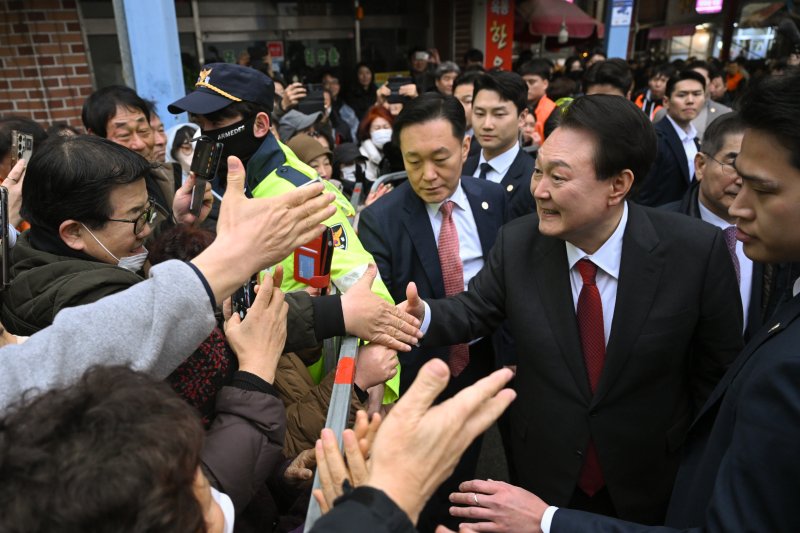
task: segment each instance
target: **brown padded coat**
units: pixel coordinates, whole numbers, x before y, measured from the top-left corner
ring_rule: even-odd
[[[315,385],[303,360],[295,353],[285,353],[280,359],[274,385],[285,406],[287,420],[284,453],[287,457],[293,457],[306,449],[312,449],[321,432],[324,428],[335,375],[335,370],[325,376],[319,384]],[[358,399],[355,392],[351,392],[351,406],[347,426],[351,428],[355,420],[355,410],[367,408]]]

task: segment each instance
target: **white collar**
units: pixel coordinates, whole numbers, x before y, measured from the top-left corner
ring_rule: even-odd
[[[627,202],[625,202],[622,216],[616,229],[606,241],[594,254],[590,255],[576,246],[569,242],[565,241],[569,267],[571,270],[578,261],[584,258],[588,258],[602,270],[615,279],[619,279],[619,273],[621,261],[622,249],[622,242],[628,219],[628,209]]]
[[[458,185],[452,195],[441,202],[435,203],[426,203],[426,209],[431,217],[435,216],[438,213],[441,206],[444,202],[449,200],[454,202],[457,207],[462,210],[467,210],[469,205],[467,197],[462,187],[460,179]]]
[[[681,141],[685,142],[688,140],[694,141],[698,134],[694,124],[690,122],[688,130],[683,130],[667,113],[666,117],[672,125]]]
[[[714,225],[723,230],[724,230],[733,225],[736,225],[726,221],[717,215],[712,212],[698,199],[698,204],[702,220],[709,223]]]
[[[487,161],[485,157],[483,149],[480,151],[479,165],[485,162],[489,162],[494,171],[501,175],[505,175],[508,169],[511,165],[516,157],[520,149],[517,141],[513,146],[504,152]]]

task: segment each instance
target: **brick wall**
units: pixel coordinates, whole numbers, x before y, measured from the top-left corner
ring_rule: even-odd
[[[83,101],[93,90],[87,54],[81,32],[76,0],[0,0],[0,115],[21,115],[30,117],[46,127],[57,122],[66,122],[74,126],[81,126],[80,114]]]

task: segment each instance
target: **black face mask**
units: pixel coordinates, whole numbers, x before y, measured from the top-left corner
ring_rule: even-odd
[[[253,136],[253,127],[256,117],[254,116],[224,127],[213,130],[203,131],[203,134],[218,142],[223,143],[224,147],[216,178],[223,187],[226,182],[227,174],[227,157],[231,155],[238,157],[246,168],[248,161],[261,145],[264,139]]]

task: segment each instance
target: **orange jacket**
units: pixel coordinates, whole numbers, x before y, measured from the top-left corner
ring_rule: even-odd
[[[545,122],[556,107],[556,104],[548,97],[544,94],[540,99],[535,108],[534,113],[536,120],[535,128],[543,142],[545,138],[544,129]]]

